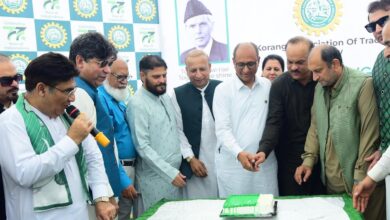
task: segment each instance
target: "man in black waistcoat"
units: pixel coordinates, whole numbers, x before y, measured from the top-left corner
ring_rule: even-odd
[[[22,75],[18,74],[15,67],[11,61],[6,55],[0,54],[0,114],[14,104],[18,97],[18,91],[19,89],[18,84],[22,79]],[[0,219],[6,219],[5,207],[5,203],[3,183],[1,169],[0,170]]]
[[[201,50],[196,49],[188,53],[185,60],[187,75],[191,81],[174,89],[172,100],[175,108],[182,153],[183,159],[180,170],[187,178],[187,182],[186,186],[183,190],[183,196],[188,199],[203,198],[218,198],[218,192],[215,165],[214,160],[217,147],[217,141],[215,133],[214,118],[212,108],[215,87],[221,82],[209,79],[211,68],[207,54]]]

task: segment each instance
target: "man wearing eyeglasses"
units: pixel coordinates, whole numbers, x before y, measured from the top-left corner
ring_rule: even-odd
[[[101,150],[107,175],[115,197],[119,197],[123,191],[131,185],[131,181],[124,170],[122,165],[117,159],[117,155],[115,145],[115,136],[113,122],[103,105],[103,101],[100,97],[97,89],[111,72],[110,67],[117,57],[117,51],[114,47],[104,36],[97,32],[89,32],[81,35],[74,39],[71,45],[69,55],[70,60],[75,63],[76,67],[80,71],[80,76],[76,78],[77,89],[76,94],[77,100],[73,103],[91,119],[98,129],[104,133],[110,141],[109,145],[105,147],[99,145],[99,149]],[[116,204],[115,198],[98,198],[103,201],[109,201],[114,204]]]
[[[219,148],[216,154],[216,164],[219,193],[221,197],[226,197],[232,194],[237,194],[266,193],[278,195],[277,172],[277,161],[274,153],[270,154],[260,170],[255,165],[255,155],[258,149],[258,144],[264,129],[265,124],[268,111],[269,94],[271,83],[268,79],[256,76],[259,64],[259,56],[257,46],[253,43],[240,43],[235,47],[233,55],[233,62],[236,73],[232,78],[219,84],[215,91],[213,107],[215,119],[216,134]]]
[[[380,130],[381,140],[380,149],[373,154],[366,158],[366,162],[371,162],[369,170],[373,167],[380,158],[382,153],[387,149],[390,144],[390,121],[387,117],[390,111],[390,86],[387,81],[389,72],[386,68],[388,62],[388,58],[384,56],[384,51],[381,51],[378,55],[372,70],[372,74],[375,93],[378,105],[379,114],[380,118]],[[382,29],[390,14],[390,2],[382,0],[380,1],[375,1],[369,4],[368,9],[368,19],[370,23],[365,26],[366,30],[370,33],[373,33],[373,35],[378,42],[383,45]]]
[[[15,67],[11,61],[6,55],[0,54],[0,115],[4,111],[12,106],[16,101],[18,97],[19,83],[22,79],[22,75],[18,74]],[[5,203],[3,183],[2,179],[1,168],[0,169],[0,219],[6,219]]]
[[[100,219],[113,220],[116,213],[115,206],[110,203],[96,200],[100,197],[108,197],[113,195],[105,172],[101,154],[93,137],[89,134],[93,126],[83,113],[73,120],[63,111],[75,98],[74,92],[76,84],[73,78],[79,74],[72,62],[66,57],[57,53],[47,53],[31,61],[25,71],[25,84],[27,92],[20,95],[16,103],[0,115],[0,161],[3,171],[6,200],[7,219],[88,219],[88,201],[92,202],[95,198],[95,214]]]
[[[135,173],[134,169],[136,153],[133,141],[131,136],[131,132],[126,119],[126,106],[124,102],[129,97],[129,90],[127,89],[128,81],[130,76],[127,64],[124,60],[119,58],[112,63],[111,70],[102,86],[98,87],[99,95],[103,103],[103,107],[108,113],[113,122],[115,139],[116,144],[118,151],[119,160],[130,179],[134,181]],[[121,195],[119,198],[119,203],[118,220],[128,220],[132,211],[133,199],[137,198],[137,192],[134,186],[134,182],[129,183],[127,178],[121,178],[121,184],[128,187],[122,191]],[[136,217],[134,211],[132,217]]]

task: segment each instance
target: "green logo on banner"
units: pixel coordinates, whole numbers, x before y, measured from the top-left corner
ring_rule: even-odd
[[[339,19],[341,16],[341,10],[342,6],[339,0],[296,0],[294,10],[294,16],[296,20],[297,25],[301,28],[302,31],[306,32],[310,35],[314,33],[314,34],[318,36],[322,34],[327,34],[330,30],[334,30],[339,23]]]

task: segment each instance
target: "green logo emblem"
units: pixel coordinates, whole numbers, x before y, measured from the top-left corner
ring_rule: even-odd
[[[322,34],[327,34],[330,30],[334,30],[335,26],[339,24],[339,19],[341,16],[341,10],[342,6],[339,0],[296,0],[294,10],[294,16],[297,24],[301,29],[302,31],[306,32],[310,35],[314,33],[314,34],[318,36]]]

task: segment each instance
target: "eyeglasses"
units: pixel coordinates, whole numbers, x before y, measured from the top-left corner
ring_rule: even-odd
[[[389,17],[390,16],[385,16],[381,18],[374,22],[368,23],[370,24],[365,25],[366,30],[370,33],[372,33],[376,31],[376,25],[378,25],[383,28],[384,24],[385,24]]]
[[[107,66],[107,65],[110,66],[113,64],[113,60],[105,60],[99,61],[91,59],[90,61],[91,61],[99,65],[100,68],[103,68]]]
[[[75,92],[77,88],[77,87],[67,89],[63,90],[58,88],[54,86],[50,86],[49,84],[49,87],[53,88],[61,92],[69,97],[75,94]]]
[[[117,75],[116,73],[112,72],[111,73],[117,80],[118,81],[124,81],[124,80],[128,81],[131,77],[131,75]]]
[[[11,77],[11,76],[0,77],[0,85],[4,87],[9,86],[11,86],[14,80],[15,81],[18,83],[21,81],[22,81],[23,77],[21,74],[17,74]]]
[[[238,69],[243,70],[245,67],[246,66],[249,68],[247,69],[252,69],[256,68],[257,62],[252,61],[252,62],[243,63],[243,62],[236,63],[235,65]]]

